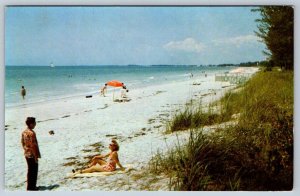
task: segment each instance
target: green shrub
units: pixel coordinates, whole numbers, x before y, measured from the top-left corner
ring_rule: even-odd
[[[174,131],[188,129],[192,130],[187,144],[183,146],[178,146],[166,154],[157,153],[150,162],[150,171],[158,173],[162,172],[169,175],[171,179],[171,186],[175,190],[254,190],[260,191],[265,190],[291,190],[293,187],[293,105],[293,72],[260,72],[247,82],[241,91],[227,93],[220,101],[220,113],[214,113],[209,108],[208,112],[204,112],[200,109],[187,109],[179,115],[174,117],[174,121],[170,123],[170,130]],[[203,134],[200,127],[206,125],[229,120],[232,114],[240,114],[237,125],[223,129],[219,129],[208,135]]]

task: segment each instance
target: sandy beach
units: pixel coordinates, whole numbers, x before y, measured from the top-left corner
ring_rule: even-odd
[[[147,182],[132,177],[143,169],[151,158],[158,150],[165,151],[175,145],[178,139],[181,143],[185,141],[190,133],[184,132],[173,134],[164,134],[166,121],[172,117],[178,110],[183,109],[185,104],[192,99],[198,100],[201,98],[204,105],[220,98],[226,91],[236,86],[225,82],[215,82],[214,74],[206,77],[202,74],[195,75],[188,81],[164,84],[129,90],[128,96],[131,100],[127,102],[113,102],[112,95],[110,91],[105,98],[96,93],[91,99],[83,96],[57,100],[49,102],[32,104],[9,108],[5,112],[5,190],[26,190],[26,180],[27,166],[20,141],[22,132],[25,128],[25,119],[29,116],[36,116],[37,124],[35,130],[39,144],[42,157],[39,162],[38,186],[44,186],[46,191],[51,186],[56,185],[55,191],[67,190],[71,191],[76,190],[144,190]],[[79,178],[73,179],[67,178],[67,174],[74,168],[81,166],[89,160],[93,155],[108,152],[108,145],[112,138],[116,138],[120,145],[119,157],[122,164],[132,164],[135,170],[122,174],[118,174],[105,177]],[[158,190],[168,190],[168,180],[162,177],[159,185],[154,183],[151,189]],[[255,73],[258,68],[238,68],[240,73]],[[115,97],[120,96],[120,92],[116,89]],[[48,134],[52,129],[55,135]]]

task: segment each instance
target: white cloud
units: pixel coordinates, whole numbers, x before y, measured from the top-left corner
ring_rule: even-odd
[[[256,36],[252,35],[243,35],[245,36],[240,36],[228,38],[222,39],[213,40],[212,42],[216,45],[224,45],[224,44],[228,45],[232,45],[238,47],[239,47],[244,44],[247,44],[258,43],[259,39],[261,39]]]
[[[205,45],[203,43],[199,42],[196,40],[192,38],[186,38],[185,40],[181,41],[172,41],[164,45],[163,47],[168,50],[175,51],[182,51],[189,52],[200,53],[205,47]]]

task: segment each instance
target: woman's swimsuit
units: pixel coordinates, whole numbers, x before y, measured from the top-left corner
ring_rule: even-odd
[[[109,157],[107,164],[102,167],[104,170],[105,171],[112,171],[116,170],[116,162],[110,158]]]

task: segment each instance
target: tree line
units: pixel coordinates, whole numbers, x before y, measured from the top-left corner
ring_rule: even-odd
[[[290,70],[294,70],[294,10],[292,6],[263,6],[258,8],[252,9],[253,12],[260,12],[261,18],[256,19],[258,31],[255,31],[256,35],[261,38],[261,41],[265,43],[267,48],[263,52],[267,57],[267,66],[270,67],[278,66],[283,69]]]
[[[254,62],[248,61],[250,62],[243,62],[236,64],[222,64],[216,65],[220,67],[231,66],[246,67],[252,67],[262,65],[266,63],[265,61],[252,61]]]

